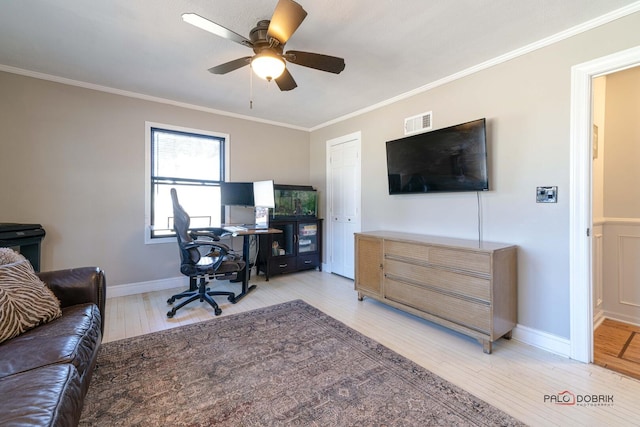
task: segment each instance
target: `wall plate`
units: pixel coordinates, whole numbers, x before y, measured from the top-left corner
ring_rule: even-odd
[[[557,186],[544,186],[542,187],[537,187],[536,194],[536,203],[557,203]]]

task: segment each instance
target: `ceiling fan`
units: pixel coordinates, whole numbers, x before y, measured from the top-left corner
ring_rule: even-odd
[[[290,50],[284,53],[284,46],[306,17],[307,13],[299,4],[292,0],[279,0],[274,12],[270,20],[261,20],[251,31],[248,39],[222,26],[194,13],[186,13],[182,15],[184,21],[219,36],[253,49],[255,55],[243,57],[229,62],[212,67],[208,70],[214,74],[225,74],[250,64],[255,74],[268,81],[274,80],[281,91],[288,91],[296,88],[297,84],[287,69],[285,61],[299,65],[323,71],[339,74],[346,66],[343,58],[314,53]]]

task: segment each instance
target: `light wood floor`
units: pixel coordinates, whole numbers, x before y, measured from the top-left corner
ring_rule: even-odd
[[[296,299],[301,299],[440,376],[528,424],[535,426],[612,426],[637,425],[640,418],[640,381],[594,365],[576,362],[515,341],[499,340],[494,346],[493,355],[483,354],[481,345],[477,341],[369,299],[359,302],[352,281],[325,272],[309,271],[274,277],[267,283],[260,277],[252,276],[252,282],[258,285],[257,289],[235,305],[230,304],[224,298],[219,301],[224,316]],[[202,303],[196,302],[180,310],[173,319],[166,319],[168,297],[181,289],[107,299],[105,341],[106,342],[215,318],[211,309]],[[595,406],[561,405],[545,401],[545,396],[556,395],[567,390],[576,396],[613,395],[613,406]],[[215,287],[238,289],[239,285],[216,281]]]
[[[607,368],[630,376],[640,380],[640,327],[606,318],[601,325],[597,328],[594,334],[594,363]]]

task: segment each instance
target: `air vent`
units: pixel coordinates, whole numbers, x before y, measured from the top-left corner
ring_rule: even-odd
[[[407,118],[405,119],[404,126],[405,135],[430,130],[432,129],[432,112],[426,112],[421,114]]]

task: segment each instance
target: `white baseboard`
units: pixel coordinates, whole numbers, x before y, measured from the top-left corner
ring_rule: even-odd
[[[549,333],[534,329],[521,325],[517,325],[513,332],[512,338],[526,344],[531,345],[564,357],[569,358],[570,356],[570,340]]]
[[[605,318],[621,322],[630,324],[636,326],[640,326],[640,319],[636,316],[631,316],[619,313],[609,311],[603,312],[603,319]]]
[[[593,330],[595,331],[602,323],[605,319],[604,311],[600,309],[600,310],[597,311],[594,316],[594,323]]]
[[[320,264],[323,272],[326,272],[331,273],[331,268],[330,264],[324,262]]]
[[[179,276],[177,277],[141,282],[117,285],[107,285],[107,298],[112,298],[139,294],[149,292],[185,287],[186,288],[190,285],[187,276]]]

